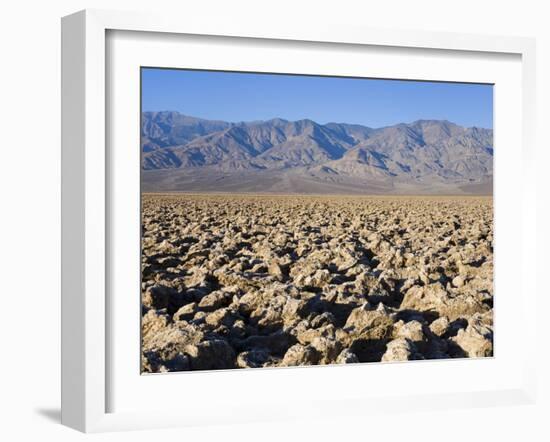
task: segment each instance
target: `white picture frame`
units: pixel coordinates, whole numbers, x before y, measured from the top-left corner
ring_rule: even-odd
[[[485,53],[517,56],[521,68],[520,94],[521,109],[517,110],[522,161],[521,212],[521,246],[522,272],[526,271],[528,265],[526,257],[535,254],[535,175],[529,171],[534,170],[535,44],[533,39],[408,31],[394,31],[309,24],[301,27],[279,24],[268,27],[250,22],[212,22],[205,18],[195,17],[183,21],[178,17],[93,10],[86,10],[63,18],[62,25],[62,358],[62,424],[87,432],[209,424],[213,422],[236,422],[238,413],[205,414],[201,406],[193,410],[113,410],[108,398],[112,389],[111,365],[113,358],[110,337],[113,320],[108,292],[110,264],[109,245],[117,229],[111,229],[113,197],[110,193],[111,170],[107,124],[110,120],[109,95],[108,57],[114,54],[108,50],[107,37],[109,32],[137,32],[165,36],[210,36],[280,42],[287,44],[337,44],[341,47],[375,47],[382,51],[393,48],[430,50],[434,53],[469,53],[482,60]],[[338,401],[340,413],[360,414],[373,410],[388,412],[405,411],[410,407],[427,409],[531,403],[535,400],[535,323],[524,319],[522,324],[525,346],[517,357],[519,362],[509,383],[498,388],[467,390],[452,393],[434,390],[423,395],[393,391],[373,398],[359,388],[354,398],[336,393],[327,400]],[[334,412],[324,399],[312,398],[306,411],[301,403],[281,409],[280,405],[236,404],[243,421],[258,421],[310,415],[319,417]],[[532,279],[521,278],[519,303],[523,309],[535,304],[536,288]],[[261,375],[254,370],[244,374],[260,384],[275,376],[275,370],[265,370]],[[315,368],[281,370],[286,381],[302,376],[303,370],[319,370]],[[213,384],[216,376],[234,376],[223,373],[206,374]],[[377,370],[401,370],[395,366],[378,366]],[[342,369],[363,370],[369,363]],[[171,382],[169,375],[161,383]]]

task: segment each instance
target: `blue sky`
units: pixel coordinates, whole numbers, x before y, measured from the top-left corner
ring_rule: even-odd
[[[322,124],[330,122],[340,122],[360,124],[372,127],[379,127],[422,119],[445,119],[467,127],[474,126],[492,128],[493,112],[493,87],[489,85],[347,78],[262,74],[235,73],[170,69],[142,68],[142,111],[170,110],[197,117],[235,122],[243,121],[264,120],[278,117],[293,121],[307,118]]]

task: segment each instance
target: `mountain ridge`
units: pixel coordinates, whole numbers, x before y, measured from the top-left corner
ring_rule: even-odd
[[[147,177],[148,188],[163,190],[197,190],[194,181],[209,189],[232,181],[237,192],[242,187],[266,189],[265,180],[270,181],[266,191],[276,190],[308,179],[308,187],[340,186],[361,192],[381,188],[393,193],[402,189],[457,189],[458,194],[466,184],[492,188],[493,160],[493,130],[484,128],[461,126],[449,121],[424,119],[377,128],[354,124],[332,122],[321,124],[309,119],[290,121],[281,118],[259,121],[237,123],[202,119],[170,111],[142,113],[141,131],[142,167]],[[205,180],[200,174],[211,176],[212,180]],[[238,186],[238,178],[247,186]]]

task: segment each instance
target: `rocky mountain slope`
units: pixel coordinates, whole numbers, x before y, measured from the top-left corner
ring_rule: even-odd
[[[144,112],[142,116],[142,150],[143,184],[145,190],[220,191],[314,193],[490,193],[492,185],[493,163],[493,130],[474,127],[466,128],[447,121],[423,120],[376,129],[353,124],[333,123],[322,125],[310,120],[290,121],[275,119],[264,121],[232,123],[199,119],[174,112]]]

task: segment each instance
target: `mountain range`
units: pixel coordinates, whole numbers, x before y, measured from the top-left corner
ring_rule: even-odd
[[[356,124],[336,123],[320,124],[308,119],[293,121],[276,118],[272,120],[234,123],[201,119],[171,111],[159,112],[143,112],[141,124],[142,168],[142,187],[144,191],[239,192],[291,193],[410,194],[490,194],[492,190],[493,160],[493,130],[475,127],[463,127],[445,120],[421,120],[379,128],[372,128]]]

